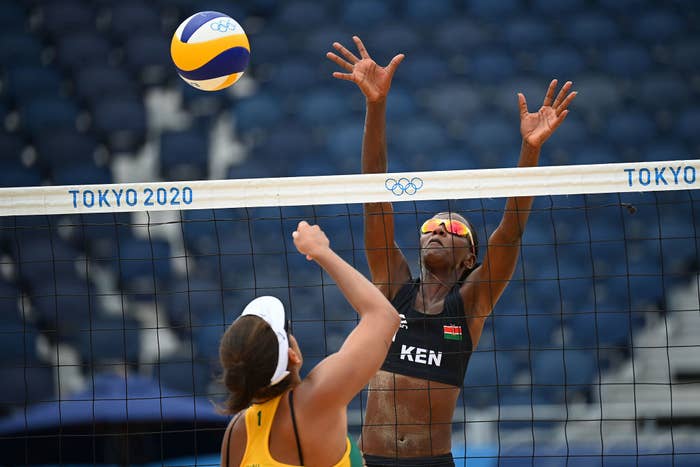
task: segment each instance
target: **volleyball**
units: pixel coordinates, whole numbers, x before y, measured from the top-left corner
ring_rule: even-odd
[[[237,21],[225,14],[213,11],[206,11],[194,14],[181,23],[174,33],[171,43],[171,57],[178,71],[179,76],[186,82],[196,88],[206,91],[217,91],[230,86],[239,80],[248,64],[250,56],[250,48],[249,41],[242,27]]]

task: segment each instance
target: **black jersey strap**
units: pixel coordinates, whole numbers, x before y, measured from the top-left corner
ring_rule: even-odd
[[[303,456],[299,438],[297,426],[295,416],[293,398],[293,391],[289,391],[289,403],[294,432],[295,436],[300,463],[303,467],[304,463]]]

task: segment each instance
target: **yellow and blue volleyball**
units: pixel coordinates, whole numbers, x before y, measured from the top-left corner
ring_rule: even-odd
[[[248,39],[241,25],[232,18],[222,13],[211,11],[206,11],[194,14],[181,23],[174,33],[171,43],[171,56],[181,78],[189,84],[199,89],[207,91],[216,91],[232,85],[242,76],[250,58],[250,47]]]

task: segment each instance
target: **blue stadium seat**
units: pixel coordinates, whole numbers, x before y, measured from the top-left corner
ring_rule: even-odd
[[[369,33],[367,39],[363,38],[363,42],[372,54],[372,58],[379,63],[388,63],[389,60],[398,53],[404,53],[408,56],[417,51],[423,46],[421,38],[415,29],[404,23],[393,23],[391,22],[382,24]]]
[[[670,9],[657,8],[653,8],[633,17],[635,22],[634,27],[634,33],[635,37],[641,40],[652,44],[662,42],[683,36],[686,28],[685,22],[677,13]]]
[[[628,345],[631,337],[631,317],[629,311],[621,311],[617,312],[582,313],[571,315],[567,322],[571,329],[570,335],[571,339],[570,344],[587,348],[595,348],[600,347],[607,351],[613,348],[623,348]]]
[[[283,93],[293,93],[312,88],[317,82],[319,77],[314,65],[295,58],[293,59],[288,58],[276,64],[270,78],[269,85],[275,89]]]
[[[438,24],[435,29],[433,41],[435,46],[435,50],[449,56],[456,54],[470,54],[489,41],[489,35],[485,27],[478,22],[462,16],[458,16]]]
[[[565,121],[557,130],[547,142],[551,148],[565,148],[569,150],[574,150],[583,145],[587,145],[591,140],[586,125],[580,117],[573,113],[567,116]],[[572,107],[576,105],[573,103]]]
[[[403,83],[407,83],[413,88],[419,89],[433,85],[442,81],[450,77],[451,73],[444,59],[437,56],[432,51],[428,53],[417,52],[413,54],[402,63],[400,72],[395,75],[395,81]]]
[[[329,155],[336,160],[344,160],[348,158],[359,158],[361,147],[363,131],[363,122],[355,119],[349,121],[339,122],[337,125],[332,138],[328,138],[326,142]]]
[[[24,141],[19,135],[2,131],[0,131],[0,160],[5,161],[11,161],[18,162],[21,160],[21,156],[24,146]]]
[[[32,290],[32,300],[39,329],[55,340],[77,342],[81,331],[90,328],[91,322],[105,314],[96,290],[87,280],[72,276],[65,275],[64,277],[57,277],[49,283],[37,284]]]
[[[601,11],[583,11],[571,16],[569,25],[562,31],[565,35],[574,45],[579,47],[602,46],[609,44],[619,37],[619,32],[616,22],[609,16]]]
[[[119,256],[113,267],[118,273],[122,290],[126,293],[139,295],[135,298],[147,299],[157,290],[159,290],[170,281],[172,274],[170,259],[172,255],[170,246],[167,241],[159,239],[142,239],[125,237],[119,240]]]
[[[418,111],[415,97],[415,92],[411,89],[405,88],[398,84],[392,85],[392,90],[387,99],[387,109],[386,109],[388,121],[398,121],[415,116]]]
[[[618,43],[610,44],[606,50],[601,64],[605,72],[616,76],[628,78],[637,78],[650,70],[652,65],[651,59],[646,48],[636,43],[630,42],[622,42]]]
[[[130,213],[94,213],[92,214],[78,214],[61,218],[66,228],[63,232],[70,243],[80,248],[84,248],[86,252],[96,264],[103,265],[105,261],[111,263],[116,257],[117,251],[115,247],[120,232],[129,228]]]
[[[125,69],[112,67],[108,65],[87,65],[77,70],[75,75],[76,95],[81,99],[89,106],[93,106],[97,102],[106,96],[115,97],[132,98],[137,97],[137,90],[134,82]]]
[[[186,394],[193,394],[197,396],[204,396],[208,395],[208,387],[209,383],[213,378],[212,372],[207,364],[197,361],[193,361],[190,354],[186,352],[176,354],[161,358],[153,367],[154,372],[153,376],[159,383],[161,388],[165,388],[180,391]]]
[[[341,7],[341,12],[342,24],[346,25],[354,30],[362,30],[378,26],[391,19],[391,13],[387,3],[377,0],[350,0],[343,3]],[[343,42],[347,40],[344,36],[333,39]],[[364,44],[369,48],[373,44]],[[355,45],[347,43],[346,46]]]
[[[112,151],[117,152],[132,152],[137,150],[145,140],[146,130],[146,114],[144,103],[139,99],[127,99],[111,96],[97,102],[92,110],[94,129],[103,137]]]
[[[614,11],[618,13],[624,13],[635,10],[643,6],[646,2],[646,0],[600,0],[600,4],[606,9]]]
[[[404,121],[401,125],[390,129],[390,137],[393,141],[393,144],[404,157],[410,154],[422,154],[429,155],[433,151],[446,145],[448,141],[448,136],[444,128],[437,123],[429,119],[417,118]]]
[[[621,104],[623,97],[623,90],[618,80],[599,74],[593,75],[585,75],[575,79],[575,87],[581,96],[585,95],[586,99],[577,98],[574,104],[575,107],[593,115],[598,115],[603,112],[617,109]]]
[[[477,351],[471,355],[465,378],[464,384],[466,401],[469,406],[481,407],[496,403],[498,391],[511,389],[516,371],[516,366],[509,352]]]
[[[101,35],[97,33],[84,30],[77,30],[65,36],[57,38],[56,55],[57,64],[80,73],[84,67],[99,65],[105,66],[108,61],[111,47],[108,41]],[[77,91],[82,93],[81,84],[78,84]]]
[[[66,129],[57,129],[53,130],[49,129],[40,133],[35,136],[35,147],[39,164],[47,169],[51,172],[66,166],[87,164],[92,165],[96,163],[96,152],[98,148],[98,144],[95,138],[89,133],[83,133],[71,128]]]
[[[678,135],[685,140],[694,144],[700,142],[700,134],[697,129],[700,128],[700,107],[696,106],[685,109],[681,114],[675,126]]]
[[[579,53],[576,48],[569,46],[554,46],[541,50],[535,70],[546,79],[550,79],[555,76],[562,82],[577,77],[585,68],[584,58]]]
[[[172,77],[172,63],[169,52],[169,41],[160,33],[147,32],[139,35],[132,35],[131,33],[125,43],[124,49],[125,53],[125,64],[138,76],[141,83],[147,86],[163,84],[170,77]]]
[[[209,326],[193,326],[192,331],[192,342],[194,346],[196,357],[198,361],[214,363],[218,361],[218,349],[221,338],[226,329],[227,325],[211,325]]]
[[[652,141],[656,134],[656,128],[654,122],[650,119],[645,112],[630,110],[626,110],[610,114],[608,120],[606,127],[607,138],[613,143],[622,146],[642,146]]]
[[[519,12],[519,4],[518,0],[504,0],[496,2],[488,0],[466,0],[466,6],[468,14],[481,20],[502,20],[507,17],[514,16]]]
[[[515,58],[505,51],[500,49],[483,49],[474,53],[471,61],[471,65],[469,69],[469,75],[481,83],[487,84],[500,83],[512,77],[515,72]]]
[[[114,183],[110,167],[108,166],[99,166],[92,163],[84,163],[80,164],[60,166],[53,169],[51,179],[54,185],[99,184],[104,185]]]
[[[454,81],[439,85],[430,90],[430,98],[424,103],[432,115],[448,123],[454,120],[465,121],[476,115],[478,111],[482,108],[482,97],[477,89],[461,81]]]
[[[41,184],[42,177],[40,171],[34,167],[27,167],[18,161],[2,161],[0,164],[0,187],[10,187],[33,186],[37,186]]]
[[[540,18],[531,16],[524,16],[514,18],[505,23],[503,33],[506,43],[515,50],[528,49],[553,43],[554,35],[550,23],[544,21]]]
[[[593,353],[577,350],[546,350],[533,352],[533,367],[532,376],[533,392],[540,398],[547,402],[558,403],[564,402],[566,396],[578,393],[586,393],[594,382],[598,375],[597,364]]]
[[[267,130],[277,124],[283,119],[284,115],[283,109],[279,97],[269,92],[261,91],[234,103],[232,110],[235,121],[236,130],[244,136],[249,132],[255,130]]]
[[[290,42],[287,36],[279,32],[272,30],[264,30],[259,33],[254,34],[250,34],[249,40],[251,44],[255,44],[254,48],[255,58],[250,64],[253,68],[258,64],[274,65],[290,57]]]
[[[691,153],[682,143],[676,140],[656,140],[644,148],[643,156],[643,160],[648,161],[677,160],[687,159]]]
[[[0,4],[0,31],[15,31],[19,32],[23,31],[27,24],[28,15],[23,6],[13,2],[4,2]]]
[[[433,25],[437,22],[454,17],[457,13],[452,0],[409,0],[402,5],[405,17],[410,21],[417,24],[426,24]]]
[[[270,162],[284,167],[286,163],[293,163],[293,160],[285,160],[292,150],[296,154],[307,154],[314,153],[314,142],[308,137],[309,129],[291,121],[289,121],[279,126],[270,129],[268,136],[259,143],[255,148],[254,157],[259,160]]]
[[[95,15],[89,5],[82,2],[69,0],[59,0],[61,1],[46,2],[41,9],[41,17],[42,19],[41,28],[53,37],[59,37],[67,33],[82,30],[89,30],[95,28]]]
[[[662,72],[658,73],[650,73],[642,77],[639,86],[639,92],[635,93],[639,98],[640,102],[646,107],[653,110],[660,109],[674,110],[692,101],[691,91],[682,76],[676,73]]]
[[[331,45],[335,42],[346,43],[346,46],[354,47],[354,43],[351,38],[352,33],[347,29],[349,25],[346,21],[341,24],[335,23],[323,26],[320,26],[313,30],[309,31],[305,38],[303,45],[303,53],[309,57],[315,59],[325,56],[325,52],[336,51]],[[328,61],[324,63],[330,72],[331,69],[335,70],[335,65]],[[366,18],[367,22],[375,21],[375,18]],[[358,29],[353,28],[353,32],[357,33]],[[383,6],[385,4],[379,3]]]
[[[347,100],[337,89],[325,88],[318,88],[310,91],[306,97],[300,101],[297,112],[303,123],[312,127],[321,126],[350,116],[351,109],[347,104]]]
[[[63,128],[75,128],[79,112],[77,105],[71,100],[59,97],[38,97],[27,101],[20,109],[21,120],[23,127],[31,133],[37,133],[46,129]]]
[[[179,281],[172,286],[172,292],[168,295],[167,306],[167,311],[169,322],[172,326],[179,327],[218,325],[225,325],[229,322],[224,314],[223,294],[219,283],[206,279],[192,277],[186,280]]]
[[[41,65],[41,55],[43,47],[39,39],[35,36],[28,33],[3,31],[0,35],[0,63],[6,64],[23,65]]]
[[[534,7],[538,14],[556,18],[566,15],[575,15],[585,8],[586,4],[586,0],[567,0],[552,2],[545,0],[534,0]]]
[[[475,151],[485,150],[502,151],[519,145],[520,140],[519,129],[515,124],[502,117],[493,116],[483,118],[476,122],[472,128],[468,144],[472,146]]]
[[[23,231],[19,230],[17,238],[10,246],[11,253],[16,263],[17,275],[23,280],[23,285],[30,289],[47,283],[51,284],[60,277],[75,277],[77,273],[79,251],[62,241],[54,232],[51,236],[47,230],[31,232],[31,235],[22,235]]]
[[[552,341],[552,334],[556,323],[552,315],[544,314],[539,310],[530,315],[524,304],[519,311],[520,315],[494,315],[492,318],[494,334],[494,345],[496,350],[523,350],[539,348],[540,349],[550,346]]]
[[[225,209],[223,210],[187,210],[182,212],[182,226],[185,245],[194,255],[213,255],[225,252],[240,251],[236,245],[230,245],[235,248],[228,247],[230,239],[238,232],[244,231],[247,239],[248,224],[245,218],[240,216],[240,211]]]
[[[35,361],[30,361],[21,366],[0,367],[0,378],[3,382],[3,390],[0,396],[0,413],[7,412],[14,407],[20,409],[41,401],[54,400],[54,378],[55,368]]]
[[[319,3],[306,0],[295,0],[288,2],[284,2],[280,6],[276,20],[281,25],[295,31],[301,30],[312,29],[316,26],[320,26],[328,21],[329,15],[326,9],[326,5]]]
[[[26,66],[9,67],[8,71],[7,90],[7,94],[14,99],[20,107],[25,102],[33,98],[44,96],[51,97],[59,96],[61,92],[61,76],[54,69],[40,66]]]
[[[161,19],[158,10],[151,4],[143,2],[131,1],[118,2],[113,5],[110,12],[110,31],[120,39],[124,41],[132,35],[139,35],[143,33],[160,34],[161,30]]]
[[[140,352],[140,323],[132,318],[119,316],[94,318],[91,323],[91,328],[84,328],[80,330],[79,337],[78,350],[83,362],[90,367],[103,367],[107,369],[113,368],[115,364],[125,363],[131,366],[138,364]]]
[[[160,168],[161,176],[166,180],[199,180],[208,178],[209,138],[208,134],[196,128],[181,131],[166,131],[161,134],[160,149]]]
[[[696,38],[683,38],[671,46],[671,54],[672,66],[679,71],[685,71],[692,72],[696,69],[697,57],[700,56],[700,40]]]
[[[593,143],[580,146],[575,150],[572,162],[576,164],[609,164],[615,162],[619,162],[619,156],[616,150],[607,143]]]

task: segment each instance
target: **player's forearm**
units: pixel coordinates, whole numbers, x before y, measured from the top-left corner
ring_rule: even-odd
[[[518,242],[522,236],[530,213],[533,202],[533,197],[527,196],[525,197],[512,197],[507,199],[503,218],[498,228],[500,234],[505,242],[510,243]],[[533,167],[538,165],[540,152],[540,148],[532,146],[523,141],[522,144],[518,167]]]
[[[362,151],[362,173],[385,173],[387,169],[386,119],[386,100],[375,102],[367,102],[366,111],[366,115],[363,138]]]
[[[398,318],[397,312],[382,293],[363,275],[330,249],[315,257],[316,262],[331,276],[341,290],[348,301],[361,317],[377,313],[383,315],[388,314],[387,319]]]

